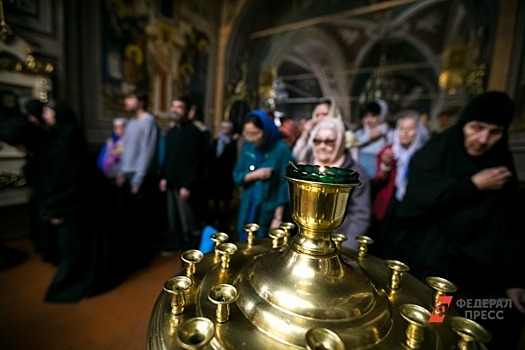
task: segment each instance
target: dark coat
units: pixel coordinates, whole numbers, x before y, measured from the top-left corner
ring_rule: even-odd
[[[204,133],[191,122],[185,122],[179,127],[172,128],[166,133],[165,142],[165,154],[163,164],[161,171],[161,176],[167,180],[167,184],[169,188],[179,189],[183,186],[192,192],[199,191],[199,186],[202,187],[202,181],[204,174],[204,163],[206,156],[206,141]]]

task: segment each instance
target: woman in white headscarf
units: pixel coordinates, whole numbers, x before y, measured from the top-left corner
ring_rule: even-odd
[[[376,171],[376,158],[381,149],[392,142],[393,132],[386,120],[389,112],[387,102],[383,100],[375,100],[367,105],[362,115],[362,127],[355,132],[358,143],[359,150],[358,155],[358,159],[360,163],[364,168],[369,178],[373,178]]]
[[[401,201],[405,194],[407,182],[409,161],[417,150],[427,141],[429,133],[421,121],[420,115],[417,111],[407,110],[398,113],[396,117],[397,121],[392,144],[384,147],[379,153],[377,157],[377,168],[376,173],[373,179],[373,185],[378,189],[373,201],[373,208],[374,220],[378,222],[383,222],[390,202],[394,197],[396,201]]]
[[[354,170],[359,172],[359,178],[361,185],[355,188],[349,201],[348,201],[345,218],[342,224],[336,231],[344,234],[348,237],[347,241],[342,244],[344,246],[355,249],[358,245],[355,239],[358,235],[364,235],[367,231],[370,224],[371,210],[370,184],[368,178],[359,164],[354,160],[345,144],[345,132],[344,125],[341,119],[335,118],[326,118],[317,123],[317,124],[310,134],[309,144],[313,151],[312,158],[308,159],[308,163],[318,165]]]
[[[292,153],[297,163],[307,163],[312,156],[312,145],[308,142],[311,137],[311,132],[316,125],[325,118],[335,118],[342,121],[343,119],[340,109],[337,106],[333,98],[325,98],[315,105],[314,109],[313,109],[311,118],[306,121],[303,126],[301,132],[294,145]],[[357,143],[354,134],[351,130],[347,130],[347,129],[343,122],[342,126],[345,133],[345,141],[343,145],[353,151]],[[354,159],[358,156],[353,152]]]

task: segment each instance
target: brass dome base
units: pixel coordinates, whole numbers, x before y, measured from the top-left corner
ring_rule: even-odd
[[[394,291],[389,288],[391,273],[384,261],[373,256],[357,257],[357,252],[344,248],[339,252],[320,258],[295,251],[291,246],[273,248],[270,239],[256,240],[251,247],[246,243],[236,243],[238,250],[231,258],[229,269],[222,268],[219,260],[212,254],[206,254],[197,267],[193,279],[193,283],[186,292],[186,303],[183,314],[177,315],[171,313],[171,294],[162,292],[154,306],[148,332],[148,350],[187,348],[181,345],[176,329],[185,321],[197,316],[209,318],[216,324],[215,334],[207,349],[274,349],[307,348],[305,334],[311,328],[320,327],[332,330],[342,339],[346,349],[383,349],[387,350],[408,348],[406,344],[406,334],[408,323],[400,312],[400,307],[405,304],[421,305],[432,311],[433,290],[410,275],[406,273],[399,289]],[[231,304],[228,323],[216,323],[216,307],[208,298],[208,291],[218,284],[232,284],[240,291],[237,301]],[[424,342],[420,349],[444,349],[443,344],[454,344],[458,338],[446,322],[441,324],[437,323],[424,328]]]

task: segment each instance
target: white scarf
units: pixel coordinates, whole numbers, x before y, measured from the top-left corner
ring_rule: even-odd
[[[394,137],[392,149],[396,163],[397,170],[396,173],[395,186],[396,190],[395,194],[395,198],[400,201],[403,199],[405,194],[408,176],[408,167],[410,160],[415,152],[422,146],[427,139],[428,135],[428,132],[421,122],[422,121],[418,121],[416,136],[408,148],[403,147],[400,142],[397,124],[394,133]]]

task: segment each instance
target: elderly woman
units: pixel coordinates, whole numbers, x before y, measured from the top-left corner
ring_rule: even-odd
[[[386,119],[389,113],[388,108],[388,104],[383,100],[375,100],[368,104],[362,114],[362,127],[354,132],[359,144],[358,160],[365,170],[369,178],[373,178],[376,170],[376,158],[381,149],[392,142],[393,132],[386,121]]]
[[[359,178],[362,184],[355,188],[347,205],[346,216],[342,224],[336,231],[345,234],[349,239],[342,245],[350,248],[357,248],[358,245],[355,238],[366,233],[370,224],[371,210],[370,184],[367,176],[362,168],[353,158],[348,150],[345,146],[345,132],[344,125],[341,119],[333,118],[327,118],[320,121],[311,132],[309,142],[313,150],[312,158],[309,163],[317,165],[335,167],[359,171]]]
[[[394,136],[393,143],[383,148],[378,155],[376,173],[372,181],[377,190],[373,203],[373,208],[374,220],[381,222],[385,217],[389,204],[394,197],[396,201],[401,201],[405,194],[407,182],[409,161],[417,150],[428,140],[428,132],[422,123],[419,112],[411,110],[406,110],[396,114],[396,127],[394,131]]]
[[[267,114],[260,110],[253,110],[246,115],[243,130],[243,135],[245,142],[237,160],[233,173],[234,183],[241,188],[241,193],[237,229],[241,241],[246,239],[246,234],[243,229],[244,225],[250,223],[256,223],[261,227],[257,234],[258,237],[265,237],[270,229],[279,227],[289,201],[288,192],[288,185],[283,176],[289,163],[293,158],[289,146],[281,140],[281,134],[273,121]]]

